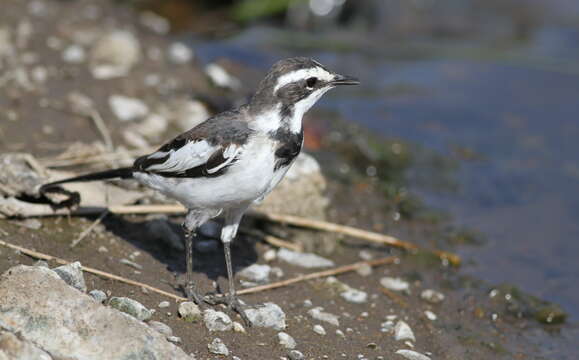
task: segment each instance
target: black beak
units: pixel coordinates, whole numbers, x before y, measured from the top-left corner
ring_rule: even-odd
[[[336,74],[334,78],[331,82],[332,85],[356,85],[360,84],[360,81],[356,78],[353,77]]]

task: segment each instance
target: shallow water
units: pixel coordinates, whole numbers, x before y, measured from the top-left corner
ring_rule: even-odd
[[[431,44],[416,57],[416,46],[407,56],[403,45],[395,54],[380,49],[343,51],[297,49],[277,30],[255,27],[230,40],[195,45],[204,61],[220,57],[231,57],[264,70],[277,58],[299,54],[313,56],[337,71],[358,76],[363,84],[359,89],[336,92],[322,99],[321,106],[338,110],[344,117],[390,137],[398,137],[460,160],[460,167],[456,175],[457,192],[416,185],[413,190],[421,194],[430,205],[448,212],[454,223],[481,232],[486,240],[482,247],[462,247],[457,250],[466,258],[465,271],[494,283],[512,283],[535,295],[562,305],[575,321],[579,316],[579,289],[575,286],[579,268],[576,257],[579,252],[579,51],[574,45],[579,38],[579,29],[544,26],[524,43],[502,50],[468,44]],[[456,154],[469,153],[467,160]]]

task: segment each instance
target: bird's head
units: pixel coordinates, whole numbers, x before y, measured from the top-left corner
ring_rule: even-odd
[[[338,74],[329,70],[318,62],[312,59],[303,57],[296,57],[282,60],[275,63],[260,84],[256,93],[252,100],[253,105],[272,106],[280,105],[286,116],[301,116],[313,106],[325,92],[339,85],[356,85],[360,82],[355,78]]]

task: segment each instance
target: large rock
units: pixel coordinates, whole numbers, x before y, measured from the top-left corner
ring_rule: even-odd
[[[39,350],[49,354],[56,359],[84,360],[101,359],[190,359],[181,349],[165,340],[164,336],[137,319],[95,302],[91,297],[69,286],[53,272],[45,268],[20,265],[10,269],[0,277],[0,331],[16,334],[19,340],[37,348],[29,351]]]

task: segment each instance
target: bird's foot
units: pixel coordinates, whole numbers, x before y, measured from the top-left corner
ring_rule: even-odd
[[[247,327],[251,327],[252,323],[251,322],[245,313],[245,310],[250,307],[235,296],[227,296],[212,294],[207,294],[204,299],[208,304],[215,305],[227,305],[229,311],[233,311],[239,315]]]
[[[206,301],[204,296],[198,293],[196,289],[193,285],[194,284],[187,284],[184,289],[188,300],[195,302],[199,306],[203,305]]]

